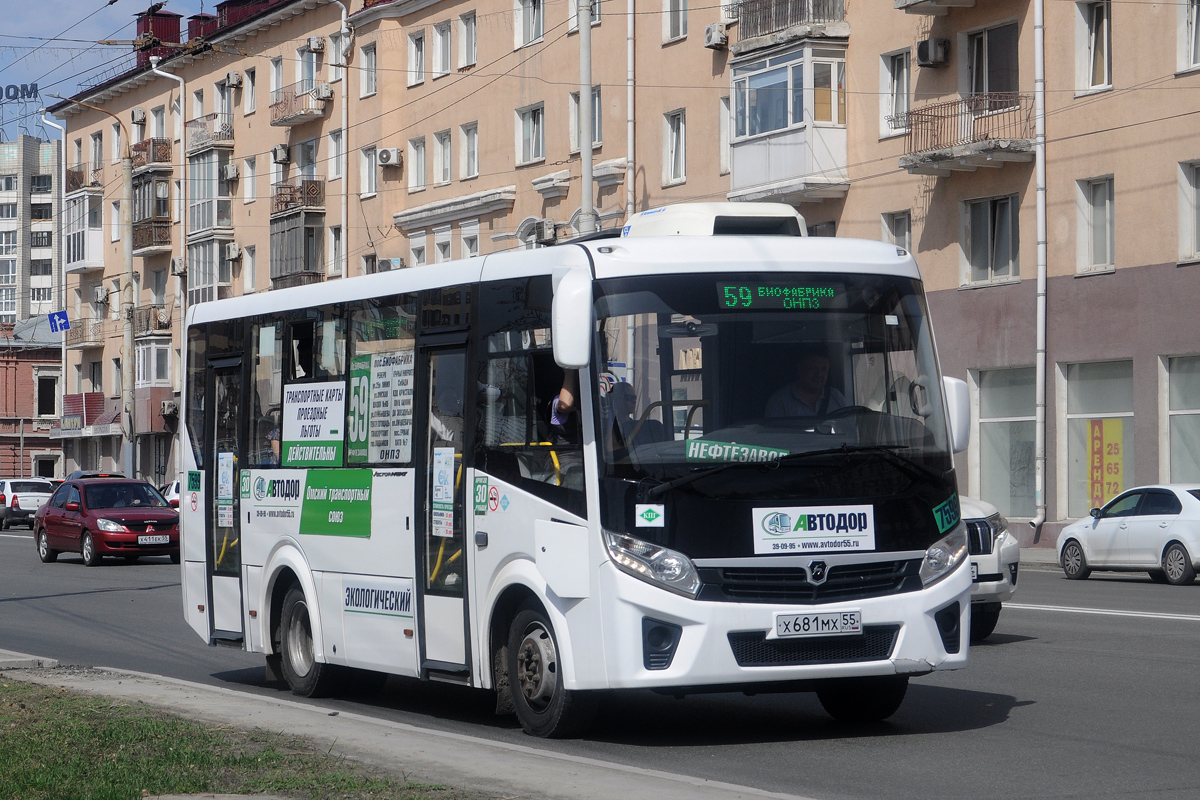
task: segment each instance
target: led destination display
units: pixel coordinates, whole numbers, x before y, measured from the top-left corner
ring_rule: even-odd
[[[745,282],[737,283],[717,282],[718,304],[727,309],[813,310],[829,308],[845,308],[844,287],[834,284],[820,284]]]

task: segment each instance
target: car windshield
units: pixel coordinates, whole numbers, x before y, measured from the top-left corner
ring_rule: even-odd
[[[10,484],[12,493],[44,493],[48,494],[52,492],[52,486],[48,482],[32,481],[14,481]]]
[[[149,484],[139,483],[109,483],[89,486],[85,487],[86,506],[90,509],[139,508],[161,508],[169,506],[161,495]]]

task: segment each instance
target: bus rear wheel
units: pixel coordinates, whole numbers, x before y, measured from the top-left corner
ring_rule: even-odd
[[[828,681],[817,690],[818,699],[826,711],[839,722],[878,722],[892,716],[899,708],[905,696],[909,680],[908,676],[880,676],[870,677],[839,679]]]
[[[284,679],[295,695],[306,697],[315,697],[327,695],[332,681],[333,666],[316,661],[309,610],[302,588],[294,585],[286,594],[282,608],[280,639],[281,665]]]
[[[567,690],[564,686],[558,647],[552,625],[540,607],[527,604],[518,611],[510,627],[507,651],[508,681],[516,714],[526,733],[543,738],[568,738],[582,734],[591,724],[597,708],[597,699],[594,693]]]

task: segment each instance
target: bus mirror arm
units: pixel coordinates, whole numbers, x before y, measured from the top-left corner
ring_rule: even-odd
[[[970,434],[970,404],[968,388],[966,383],[960,379],[944,376],[943,383],[952,449],[955,454],[967,450]]]
[[[556,363],[565,369],[582,369],[588,366],[590,358],[593,328],[592,283],[590,274],[585,269],[570,269],[556,282],[552,306],[552,334],[553,350]]]

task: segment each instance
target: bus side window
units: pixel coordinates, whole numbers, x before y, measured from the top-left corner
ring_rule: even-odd
[[[413,418],[415,382],[415,333],[417,326],[417,295],[408,294],[366,300],[350,306],[349,392],[347,396],[346,453],[349,464],[409,464],[412,459]]]
[[[293,323],[290,328],[291,354],[291,361],[289,377],[289,382],[310,379],[315,372],[313,362],[313,346],[315,322],[310,320]]]
[[[250,444],[247,463],[252,467],[270,467],[279,465],[282,433],[281,399],[283,360],[283,319],[266,317],[251,321],[251,384],[249,388]]]

